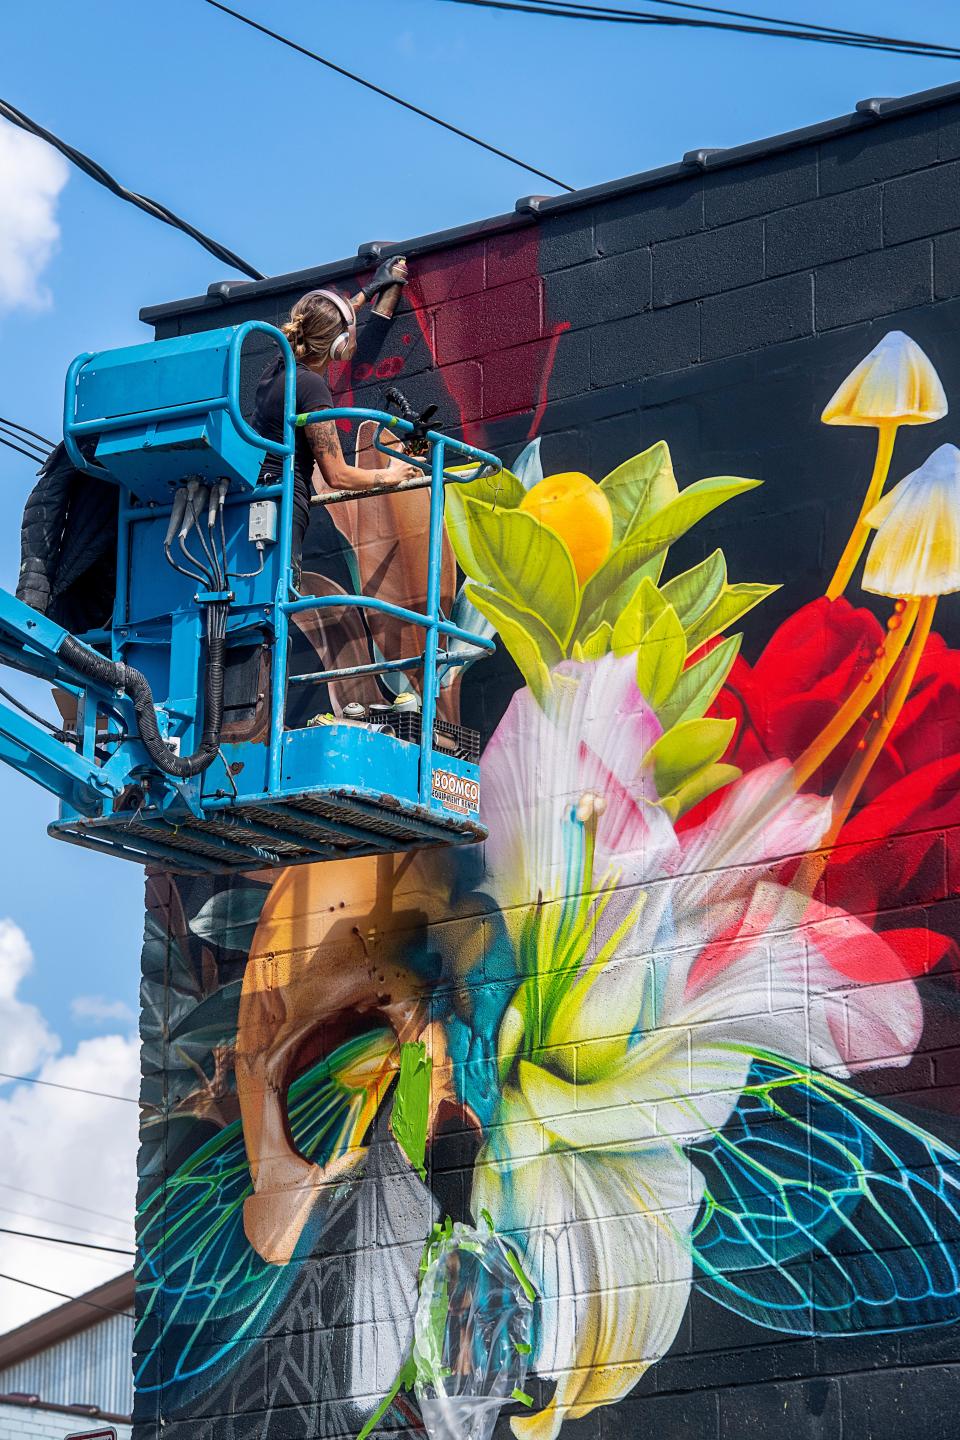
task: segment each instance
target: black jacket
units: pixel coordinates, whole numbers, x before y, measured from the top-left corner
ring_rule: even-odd
[[[116,581],[116,551],[119,493],[115,486],[75,469],[60,442],[45,463],[26,504],[21,529],[21,563],[16,597],[76,633],[108,624],[112,612]]]

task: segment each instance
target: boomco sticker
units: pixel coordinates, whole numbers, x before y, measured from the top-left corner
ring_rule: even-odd
[[[439,800],[445,808],[465,814],[479,814],[480,802],[480,788],[478,782],[456,773],[436,768],[433,770],[432,791],[434,799]]]

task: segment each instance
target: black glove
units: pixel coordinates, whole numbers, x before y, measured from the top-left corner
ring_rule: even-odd
[[[401,270],[395,274],[392,268],[398,264],[399,257],[393,256],[381,262],[370,281],[362,287],[361,292],[367,301],[389,286],[395,284],[403,286],[407,283],[408,276]]]

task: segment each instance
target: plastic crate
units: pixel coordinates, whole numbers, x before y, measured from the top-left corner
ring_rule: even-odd
[[[434,724],[434,749],[477,765],[480,758],[480,733],[467,727],[437,718]],[[412,710],[397,712],[390,716],[388,723],[400,740],[420,745],[422,729],[420,712]]]

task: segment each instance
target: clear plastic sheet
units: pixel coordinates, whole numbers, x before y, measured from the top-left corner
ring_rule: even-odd
[[[512,1400],[530,1401],[523,1391],[530,1357],[534,1293],[515,1256],[491,1228],[484,1230],[457,1223],[440,1231],[428,1245],[422,1265],[419,1300],[414,1322],[413,1360],[416,1367],[415,1392],[430,1440],[490,1440],[501,1407]]]

